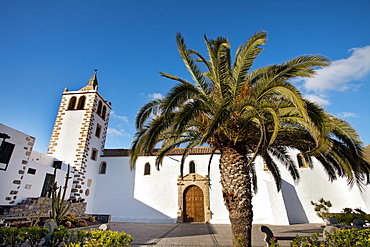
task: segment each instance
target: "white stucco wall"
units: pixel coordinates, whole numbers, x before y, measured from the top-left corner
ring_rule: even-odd
[[[104,157],[100,160],[107,162],[107,169],[106,174],[98,174],[98,182],[95,193],[94,210],[93,210],[95,214],[108,214],[112,215],[111,221],[116,222],[150,222],[173,223],[174,221],[168,207],[163,209],[160,211],[156,209],[156,204],[148,205],[146,200],[142,198],[142,190],[135,191],[139,184],[135,183],[135,173],[138,171],[130,171],[128,163],[128,157]],[[144,183],[142,187],[154,194],[162,188],[156,187],[146,187]],[[160,200],[164,198],[159,198],[156,200]],[[164,185],[167,181],[163,181]]]
[[[159,172],[154,167],[155,157],[139,157],[135,171],[129,171],[128,157],[102,157],[101,161],[107,161],[107,174],[99,175],[95,197],[94,213],[112,214],[112,221],[145,222],[176,222],[178,206],[178,195],[177,178],[180,173],[179,168],[181,156],[171,156],[165,158]],[[274,180],[269,171],[264,171],[262,160],[257,158],[256,167],[258,182],[258,193],[253,197],[254,223],[259,224],[266,224],[285,225],[295,223],[322,223],[321,219],[317,217],[310,202],[315,201],[322,197],[333,202],[332,212],[339,212],[345,207],[359,207],[368,212],[368,202],[364,199],[370,192],[360,193],[356,187],[350,190],[345,179],[339,179],[333,183],[329,182],[320,164],[315,160],[314,169],[304,168],[298,168],[301,176],[299,183],[294,183],[285,167],[281,166],[282,188],[278,193]],[[219,156],[215,155],[212,162],[210,172],[210,205],[212,214],[210,223],[229,223],[228,214],[223,202],[218,166]],[[196,164],[196,172],[203,176],[207,175],[207,170],[209,155],[191,155],[185,160],[184,175],[188,174],[188,163],[193,160]],[[151,175],[144,175],[144,166],[148,161],[151,165]],[[295,158],[296,152],[291,152]]]
[[[4,125],[0,124],[0,133],[7,133],[11,138],[6,141],[15,144],[15,147],[11,157],[10,162],[6,171],[0,169],[0,205],[16,205],[28,197],[39,197],[45,180],[46,173],[53,174],[54,170],[52,166],[55,158],[32,150],[35,139],[24,133]],[[65,177],[67,169],[66,164],[62,164],[62,169],[57,169],[57,183],[64,186]],[[72,180],[69,180],[67,195],[69,196],[72,184]],[[35,174],[29,173],[30,169],[35,169]],[[20,181],[20,184],[15,184],[14,181]],[[73,169],[71,167],[71,174],[73,173]],[[10,201],[5,199],[11,197]],[[12,191],[17,194],[11,194]]]
[[[82,123],[84,118],[85,110],[75,110],[73,111],[65,111],[69,114],[65,114],[63,118],[63,128],[61,128],[60,133],[58,137],[57,146],[55,147],[55,151],[52,155],[58,159],[66,163],[73,165],[76,158],[76,151],[78,148],[78,146]]]
[[[30,161],[28,165],[29,169],[30,168],[36,169],[36,175],[26,173],[24,177],[19,195],[21,198],[25,199],[28,197],[40,197],[41,193],[44,183],[46,174],[54,174],[54,167]],[[56,178],[57,185],[64,187],[66,174],[67,172],[67,168],[65,164],[63,164],[62,169],[57,169]],[[68,200],[72,186],[72,178],[68,182],[67,190],[65,199]],[[74,177],[73,176],[73,171],[70,171],[70,176]]]

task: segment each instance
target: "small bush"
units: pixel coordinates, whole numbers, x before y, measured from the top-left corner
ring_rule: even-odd
[[[62,242],[65,242],[69,240],[69,235],[68,229],[60,225],[60,226],[55,227],[51,235],[50,241],[49,242],[51,247],[55,247],[59,246]]]
[[[315,206],[314,207],[314,211],[316,212],[317,216],[323,219],[323,221],[325,217],[324,215],[329,212],[329,208],[333,206],[332,205],[330,201],[326,201],[322,198],[320,198],[318,202],[318,203],[311,201],[311,205]]]
[[[95,222],[95,217],[93,216],[89,216],[88,219],[89,222]]]
[[[77,221],[77,216],[76,218],[75,214],[71,213],[69,213],[63,218],[67,221],[69,221],[73,223],[73,222]]]
[[[82,243],[86,241],[91,237],[91,233],[89,231],[83,230],[72,230],[70,233],[69,243],[73,244]]]
[[[78,227],[85,227],[89,225],[87,223],[86,220],[82,219],[79,219],[73,223]]]
[[[35,227],[30,227],[24,228],[24,234],[27,235],[26,239],[31,247],[35,247],[39,245],[40,241],[41,242],[48,232],[48,229],[45,227],[33,226]]]
[[[67,221],[64,223],[65,227],[70,228],[72,226],[72,222],[71,221]]]

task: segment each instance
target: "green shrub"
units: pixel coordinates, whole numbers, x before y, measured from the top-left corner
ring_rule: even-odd
[[[8,227],[0,228],[0,246],[20,246],[25,242],[27,241],[30,246],[33,247],[38,246],[38,245],[46,235],[48,232],[47,228],[35,226],[33,227],[23,227],[25,228]]]
[[[311,237],[307,236],[301,237],[297,235],[297,237],[292,241],[290,245],[293,247],[304,247],[308,246],[317,247],[324,247],[323,243],[320,241],[319,240],[319,232],[318,232],[311,234]]]
[[[55,227],[51,235],[51,237],[49,242],[51,247],[55,247],[59,246],[62,242],[68,242],[70,233],[69,235],[68,229],[60,225],[60,226]]]
[[[322,198],[320,198],[318,202],[318,203],[311,201],[311,205],[315,206],[314,207],[314,211],[316,212],[317,216],[323,219],[323,221],[325,217],[324,215],[329,212],[329,208],[333,206],[332,205],[330,201],[326,201]]]
[[[24,234],[28,243],[31,247],[35,247],[39,245],[40,241],[41,242],[48,232],[48,229],[45,227],[41,227],[35,226],[33,227],[29,227],[22,229],[24,230]]]
[[[3,227],[5,228],[1,228],[0,235],[0,241],[1,245],[8,246],[19,246],[26,241],[25,235],[23,230],[21,230],[16,227]]]
[[[0,246],[1,246],[5,245],[6,239],[6,231],[5,227],[0,227]]]
[[[76,219],[78,220],[73,223],[78,227],[84,227],[88,226],[87,222],[85,221],[87,220],[81,219]]]
[[[77,216],[76,218],[75,214],[71,213],[69,213],[63,218],[67,221],[69,221],[73,223],[76,221],[77,221]]]
[[[92,229],[91,234],[91,235],[88,240],[85,240],[82,244],[81,242],[73,243],[72,242],[65,246],[70,247],[82,247],[80,246],[89,247],[107,247],[126,246],[130,246],[130,245],[133,240],[133,238],[129,235],[123,232],[104,231]]]
[[[335,231],[331,234],[326,234],[326,246],[341,246],[345,247],[362,246],[370,246],[370,229],[365,229],[361,230],[355,229],[347,229],[343,230],[339,230]]]
[[[355,219],[361,219],[366,221],[370,221],[370,215],[365,213],[361,209],[357,208],[354,210],[353,210],[350,208],[344,208],[341,213],[323,213],[323,217],[334,217],[338,223],[342,223],[346,225],[350,225]]]
[[[73,230],[69,232],[71,233],[70,234],[69,243],[75,244],[78,243],[82,243],[86,241],[91,237],[91,233],[89,231],[83,230]]]
[[[325,232],[325,240],[319,241],[318,237],[320,236],[318,232],[314,233],[311,237],[303,237],[297,236],[290,244],[290,246],[295,247],[308,247],[306,246],[315,247],[370,247],[370,229],[366,229],[360,230],[351,228],[353,229],[336,230],[332,233]]]
[[[91,222],[95,222],[95,217],[90,215],[88,218],[88,221]]]

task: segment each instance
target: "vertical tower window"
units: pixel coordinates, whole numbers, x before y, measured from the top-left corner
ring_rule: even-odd
[[[101,127],[98,123],[96,127],[95,136],[98,138],[100,138],[101,131]]]
[[[190,161],[189,164],[189,173],[195,173],[196,171],[195,162],[194,161]]]
[[[76,102],[77,100],[75,96],[74,96],[70,99],[68,107],[68,110],[74,110],[76,105]]]
[[[105,119],[106,113],[106,109],[107,109],[105,105],[103,108],[101,117],[104,119]]]
[[[92,151],[91,155],[91,159],[96,161],[97,159],[97,153],[98,153],[97,149],[93,148]]]
[[[106,162],[102,162],[100,166],[99,173],[100,174],[106,174],[107,165]]]
[[[102,101],[99,101],[97,110],[97,114],[100,116],[101,115],[102,107]]]
[[[150,175],[151,174],[151,170],[150,163],[146,163],[144,169],[144,175]]]
[[[81,96],[79,99],[77,107],[77,110],[81,110],[84,109],[86,97],[85,96]]]

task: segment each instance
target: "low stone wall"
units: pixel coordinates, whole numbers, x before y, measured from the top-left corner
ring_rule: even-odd
[[[5,213],[4,211],[3,217],[35,217],[39,215],[42,204],[43,208],[42,212],[41,217],[49,217],[51,209],[51,198],[45,198],[39,197],[41,198],[29,198],[16,206],[9,208]],[[81,216],[85,215],[87,203],[85,202],[78,202],[76,203],[72,203],[70,209],[66,213],[72,213],[77,216]],[[65,204],[69,204],[71,202],[65,202]]]

